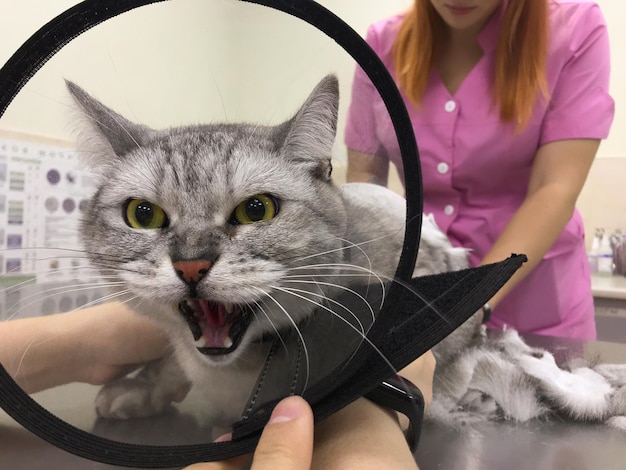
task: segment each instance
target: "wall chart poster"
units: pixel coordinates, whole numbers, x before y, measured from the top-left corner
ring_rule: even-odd
[[[78,225],[81,213],[92,190],[92,186],[89,175],[80,169],[76,152],[70,147],[43,144],[34,141],[0,138],[0,279],[31,277],[38,283],[49,282],[80,281],[88,278],[85,271],[86,261],[78,239]]]

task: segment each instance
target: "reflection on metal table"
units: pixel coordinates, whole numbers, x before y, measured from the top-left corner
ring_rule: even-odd
[[[602,424],[588,424],[567,422],[555,417],[550,420],[536,420],[523,424],[508,422],[489,422],[469,426],[460,431],[430,423],[425,423],[416,457],[420,470],[433,470],[437,469],[456,470],[619,470],[626,469],[626,434]],[[618,336],[624,339],[624,343],[596,341],[588,342],[568,339],[533,336],[525,336],[528,343],[552,351],[558,361],[584,356],[601,358],[602,362],[613,363],[626,363],[626,328]]]

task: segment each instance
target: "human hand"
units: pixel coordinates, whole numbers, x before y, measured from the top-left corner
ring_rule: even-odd
[[[434,372],[436,367],[436,360],[431,351],[428,351],[399,372],[399,375],[407,379],[419,388],[424,398],[425,404],[427,407],[432,401]]]
[[[122,376],[145,363],[163,356],[168,352],[169,344],[162,330],[147,319],[135,313],[123,304],[114,302],[71,312],[0,322],[0,337],[4,338],[0,346],[0,361],[23,389],[29,393],[72,382],[81,382],[100,385]]]
[[[263,432],[256,450],[253,455],[251,470],[309,470],[311,466],[313,447],[314,424],[312,410],[306,401],[298,396],[292,396],[284,399],[277,404]],[[246,467],[249,460],[249,455],[221,462],[201,463],[189,466],[184,470],[239,470]]]
[[[76,343],[74,348],[70,350],[70,360],[74,365],[77,376],[74,380],[95,385],[102,385],[125,375],[150,361],[163,357],[168,352],[169,343],[162,329],[146,317],[136,313],[122,303],[112,302],[59,315],[59,321],[63,322],[67,330],[72,332],[73,339]]]

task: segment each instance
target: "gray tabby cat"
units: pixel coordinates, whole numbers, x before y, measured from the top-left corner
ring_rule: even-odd
[[[106,276],[123,281],[125,289],[117,294],[140,312],[160,323],[170,336],[174,355],[147,366],[141,373],[104,387],[97,398],[97,411],[102,417],[123,419],[157,414],[186,394],[189,384],[199,387],[214,418],[232,424],[241,414],[268,350],[259,339],[295,329],[327,299],[332,298],[362,276],[387,280],[393,276],[402,243],[405,208],[403,199],[383,187],[366,184],[335,186],[331,180],[331,152],[337,124],[338,86],[335,76],[323,79],[293,118],[275,127],[244,124],[225,124],[182,127],[158,131],[130,122],[70,82],[67,86],[86,119],[78,141],[88,164],[100,182],[85,214],[81,232],[91,262]],[[618,365],[559,369],[550,353],[527,346],[513,330],[488,339],[477,314],[434,349],[438,362],[429,417],[455,425],[479,420],[503,418],[523,421],[557,412],[578,420],[607,421],[626,430],[626,366]],[[452,246],[430,218],[426,217],[415,276],[466,268],[466,251]]]

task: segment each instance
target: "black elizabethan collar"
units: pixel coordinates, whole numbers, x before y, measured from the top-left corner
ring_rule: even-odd
[[[421,174],[418,151],[409,117],[399,92],[382,62],[360,36],[338,17],[312,0],[239,0],[267,6],[304,20],[333,39],[351,55],[367,74],[383,99],[392,120],[401,151],[406,182],[407,216],[404,246],[395,277],[402,282],[392,284],[385,298],[382,310],[368,333],[369,342],[363,342],[351,359],[302,393],[313,408],[316,420],[325,418],[353,401],[377,388],[381,383],[435,345],[484,305],[526,259],[523,255],[512,257],[501,263],[446,274],[410,279],[418,249],[421,230],[422,198]],[[169,446],[156,446],[128,444],[102,438],[77,428],[59,419],[30,398],[13,380],[4,368],[0,365],[0,406],[14,419],[27,429],[54,445],[79,456],[109,464],[142,468],[163,468],[184,466],[195,462],[220,460],[253,451],[276,400],[266,403],[244,421],[236,423],[232,442]],[[157,3],[164,0],[86,0],[61,14],[44,26],[22,45],[0,70],[0,117],[31,77],[61,48],[87,30],[111,18],[141,6]],[[382,360],[381,352],[389,362]]]

